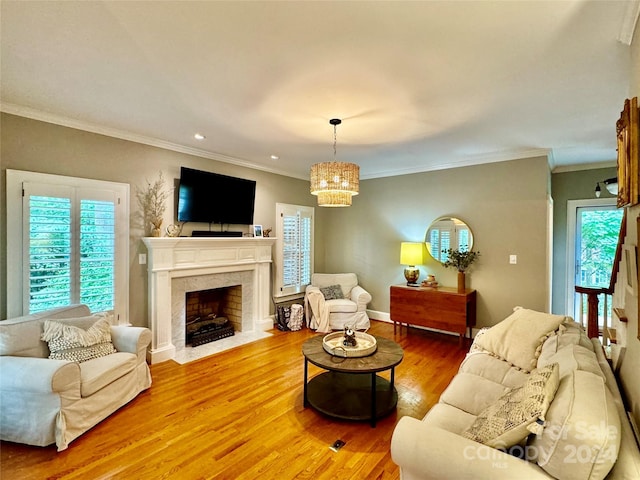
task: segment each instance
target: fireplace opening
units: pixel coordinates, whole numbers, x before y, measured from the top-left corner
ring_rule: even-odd
[[[242,285],[225,287],[191,292],[186,292],[185,311],[185,343],[193,347],[234,335],[235,329],[242,330]]]

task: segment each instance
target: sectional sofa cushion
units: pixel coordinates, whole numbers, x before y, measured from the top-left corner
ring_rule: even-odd
[[[471,426],[477,417],[445,403],[440,402],[433,406],[425,416],[422,421],[430,426],[440,428],[456,434],[459,434]]]
[[[593,352],[593,346],[579,324],[570,319],[561,324],[556,332],[545,341],[542,346],[539,360],[550,357],[566,346],[575,345],[579,345],[584,348]]]
[[[491,353],[497,357],[504,360],[526,372],[530,372],[536,368],[538,358],[543,342],[558,329],[567,317],[539,312],[517,307],[511,315],[485,332],[474,343],[483,350]]]
[[[545,427],[541,434],[534,437],[527,449],[529,459],[537,462],[549,475],[562,480],[599,480],[605,478],[613,466],[618,456],[621,438],[621,424],[614,400],[602,377],[589,372],[577,370],[572,372],[561,380],[553,402],[547,412]]]
[[[606,381],[597,359],[593,351],[577,344],[565,346],[552,355],[546,356],[541,356],[538,360],[538,367],[542,367],[552,363],[559,363],[559,368],[560,378],[563,378],[575,370],[587,371],[599,376]]]
[[[472,425],[462,432],[462,436],[494,448],[507,448],[517,444],[526,439],[529,434],[540,429],[539,421],[544,422],[546,412],[553,399],[559,383],[558,364],[551,364],[534,371],[522,386],[510,390],[503,396],[480,413]]]
[[[486,408],[495,402],[510,390],[510,388],[488,379],[473,374],[461,372],[455,376],[440,397],[440,402],[453,406],[460,410],[476,416]]]
[[[528,374],[504,361],[499,359],[487,352],[476,351],[472,353],[467,354],[460,367],[458,372],[473,374],[500,384],[509,388],[519,387],[527,380]]]

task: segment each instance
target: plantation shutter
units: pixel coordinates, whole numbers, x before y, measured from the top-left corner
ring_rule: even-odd
[[[92,312],[115,309],[115,246],[116,224],[115,204],[117,200],[114,192],[66,186],[23,182],[23,214],[24,228],[23,259],[24,263],[23,276],[28,283],[23,302],[23,311],[32,313],[73,303],[86,303]]]
[[[293,205],[277,204],[278,223],[276,229],[277,242],[276,263],[275,269],[276,275],[275,296],[285,296],[304,292],[305,288],[310,282],[313,269],[313,208]]]
[[[24,218],[28,220],[24,237],[29,240],[24,243],[24,278],[29,280],[23,301],[26,312],[32,313],[72,303],[71,293],[72,289],[72,242],[73,238],[72,223],[72,189],[67,187],[41,186],[25,183],[24,188],[25,202],[23,202]]]
[[[431,247],[430,246],[430,251],[434,259],[439,260],[441,255],[440,238],[440,231],[437,229],[432,229],[430,233],[430,239],[429,239]]]
[[[80,199],[80,234],[79,285],[80,303],[88,304],[92,311],[102,311],[114,309],[115,291],[115,205],[114,200]]]
[[[448,259],[448,255],[445,251],[451,248],[451,237],[452,231],[447,229],[441,229],[440,232],[441,239],[440,246],[440,261],[445,263]]]
[[[458,227],[457,234],[458,232],[458,244],[457,248],[461,251],[468,251],[470,242],[470,233],[468,228],[464,228]]]

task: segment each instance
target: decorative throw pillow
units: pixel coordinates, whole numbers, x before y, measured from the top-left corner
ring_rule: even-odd
[[[567,317],[563,316],[544,313],[517,307],[510,316],[488,330],[479,338],[474,341],[478,347],[511,364],[527,372],[531,372],[537,365],[537,359],[540,354],[542,346],[547,337],[557,330]]]
[[[81,362],[111,354],[117,352],[111,340],[110,329],[110,324],[107,318],[96,316],[98,320],[87,330],[60,322],[49,320],[44,320],[42,339],[48,343],[50,353],[49,358]]]
[[[326,287],[320,288],[320,290],[324,296],[325,300],[340,299],[344,299],[344,295],[342,289],[340,285],[331,285]]]
[[[559,365],[555,363],[533,371],[522,386],[512,389],[482,411],[471,426],[461,433],[465,437],[494,448],[508,448],[519,443],[531,433],[541,433],[545,415],[559,385]]]

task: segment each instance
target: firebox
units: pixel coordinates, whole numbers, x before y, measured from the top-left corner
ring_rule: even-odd
[[[235,328],[241,329],[242,317],[242,285],[235,285],[226,287],[190,292],[186,292],[185,311],[185,342],[193,347],[234,335]]]

